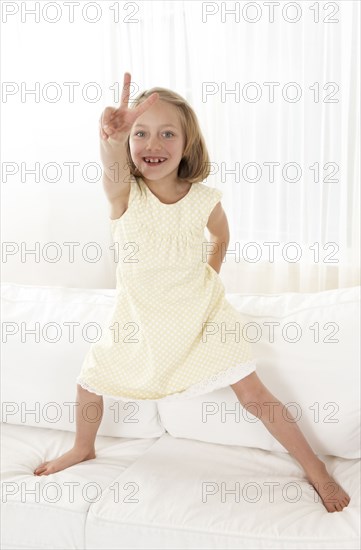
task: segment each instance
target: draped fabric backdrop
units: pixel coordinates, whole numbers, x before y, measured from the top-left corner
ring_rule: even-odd
[[[99,163],[97,124],[103,107],[117,104],[124,71],[130,71],[133,81],[132,96],[155,85],[170,88],[184,96],[194,108],[209,149],[212,174],[203,182],[223,191],[223,205],[229,221],[231,240],[220,274],[228,292],[253,293],[310,292],[360,285],[360,176],[359,27],[360,5],[358,1],[284,3],[274,10],[274,22],[268,21],[272,14],[262,2],[146,1],[142,2],[102,2],[102,17],[97,23],[23,23],[9,21],[4,33],[12,56],[4,62],[5,81],[57,82],[63,87],[69,81],[99,83],[103,91],[100,101],[85,100],[77,93],[74,101],[36,102],[30,97],[22,104],[11,95],[6,103],[4,161],[57,162]],[[64,171],[58,182],[23,180],[16,174],[2,185],[5,240],[12,242],[45,243],[74,241],[82,244],[95,240],[106,249],[99,259],[92,262],[76,257],[74,263],[63,257],[57,262],[23,261],[13,253],[3,267],[4,280],[22,283],[113,288],[115,281],[108,223],[109,210],[100,181],[88,182],[78,172],[73,182]],[[23,120],[21,137],[17,127]]]

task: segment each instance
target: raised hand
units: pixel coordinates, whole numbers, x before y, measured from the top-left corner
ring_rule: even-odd
[[[113,140],[123,142],[124,138],[128,136],[135,120],[159,98],[159,94],[155,92],[145,100],[141,102],[138,106],[133,109],[128,109],[129,94],[131,78],[130,73],[126,72],[124,75],[123,87],[120,105],[118,108],[110,107],[105,108],[101,116],[99,121],[100,137],[106,141],[110,136]]]

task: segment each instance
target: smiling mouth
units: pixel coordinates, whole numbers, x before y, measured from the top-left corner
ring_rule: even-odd
[[[166,158],[162,157],[143,157],[143,161],[147,163],[147,164],[156,165],[162,164],[163,162],[167,160]]]

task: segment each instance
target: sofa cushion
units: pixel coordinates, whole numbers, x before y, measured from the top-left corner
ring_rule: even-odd
[[[88,511],[94,502],[100,499],[103,491],[114,483],[115,479],[155,443],[158,439],[96,437],[96,458],[78,464],[56,473],[46,476],[34,476],[33,471],[41,462],[55,458],[70,449],[74,437],[69,431],[53,430],[20,425],[2,424],[1,429],[2,526],[1,533],[1,546],[2,550],[15,549],[58,549],[73,548],[84,549],[86,534],[85,530]]]
[[[290,455],[236,446],[227,446],[184,439],[175,439],[165,434],[135,462],[122,472],[114,483],[120,489],[118,499],[114,498],[114,490],[108,488],[90,508],[86,528],[87,535],[86,548],[95,550],[108,549],[184,549],[188,548],[251,549],[357,549],[359,544],[360,482],[359,459],[349,460],[333,457],[324,457],[329,471],[344,487],[351,497],[350,505],[340,513],[328,513],[314,489],[303,476],[302,470]],[[131,496],[124,490],[128,487],[136,487]]]
[[[287,293],[276,295],[256,295],[226,294],[227,299],[239,311],[241,318],[240,333],[251,342],[254,356],[257,360],[257,374],[273,395],[284,404],[283,415],[290,422],[294,416],[309,442],[316,453],[352,458],[360,457],[359,393],[360,381],[360,353],[359,346],[360,324],[360,286],[314,293]],[[188,438],[217,443],[253,447],[274,451],[286,451],[252,412],[256,410],[255,406],[248,411],[241,406],[232,388],[228,387],[181,402],[165,402],[158,405],[161,420],[166,430],[175,437]]]
[[[1,287],[2,305],[2,421],[10,423],[64,430],[75,431],[76,391],[76,379],[85,356],[93,340],[100,336],[101,328],[111,314],[115,297],[115,289],[83,289],[59,287],[22,285],[4,282]],[[124,401],[103,397],[104,407],[103,417],[98,433],[100,435],[127,437],[159,437],[165,431],[159,421],[157,407],[154,402]],[[94,419],[97,414],[97,408],[92,405],[88,414]]]

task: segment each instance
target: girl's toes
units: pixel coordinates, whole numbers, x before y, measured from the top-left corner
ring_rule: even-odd
[[[42,469],[38,471],[36,475],[40,476],[46,474],[47,472],[47,468],[46,467],[42,468]]]
[[[34,474],[37,475],[38,475],[45,470],[46,470],[46,465],[49,463],[47,462],[41,464],[34,470]]]

